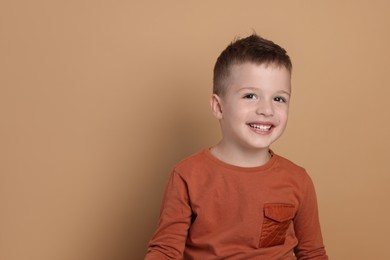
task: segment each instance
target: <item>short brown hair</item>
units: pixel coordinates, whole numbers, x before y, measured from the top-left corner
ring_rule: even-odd
[[[284,66],[291,74],[292,66],[290,58],[287,54],[286,50],[269,40],[263,38],[255,34],[242,39],[238,39],[228,45],[226,49],[219,56],[214,67],[213,88],[213,93],[219,95],[223,95],[227,86],[226,85],[226,80],[229,76],[232,65],[241,64],[247,62],[258,64],[274,64],[278,66]]]

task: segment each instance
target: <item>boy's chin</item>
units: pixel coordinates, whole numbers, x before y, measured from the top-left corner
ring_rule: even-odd
[[[250,145],[246,147],[248,152],[255,152],[255,153],[259,152],[268,151],[270,149],[270,145],[272,144],[259,144],[257,145]]]

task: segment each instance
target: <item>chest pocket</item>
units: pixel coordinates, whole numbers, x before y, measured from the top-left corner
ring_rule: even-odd
[[[262,224],[261,237],[260,235],[259,247],[262,248],[275,246],[284,244],[287,230],[291,223],[294,216],[294,205],[290,204],[280,203],[268,203],[264,205],[264,220]]]

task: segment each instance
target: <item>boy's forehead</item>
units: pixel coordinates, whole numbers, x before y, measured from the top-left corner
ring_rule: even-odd
[[[290,73],[287,68],[283,65],[277,64],[278,63],[269,62],[257,63],[248,61],[246,62],[233,63],[230,67],[229,72],[232,74],[237,74],[244,71],[256,69],[269,70],[275,70],[275,69],[288,71],[290,75]]]
[[[289,70],[282,65],[271,63],[263,63],[259,64],[248,62],[243,63],[234,64],[230,67],[228,76],[226,79],[227,86],[234,84],[249,84],[254,81],[257,83],[266,80],[272,80],[276,83],[286,85],[290,85],[291,77]]]

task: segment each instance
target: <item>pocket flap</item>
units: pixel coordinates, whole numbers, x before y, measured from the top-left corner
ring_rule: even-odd
[[[292,219],[294,216],[294,212],[295,210],[294,205],[290,204],[280,203],[268,203],[264,205],[264,216],[268,218],[278,222],[283,222]]]

